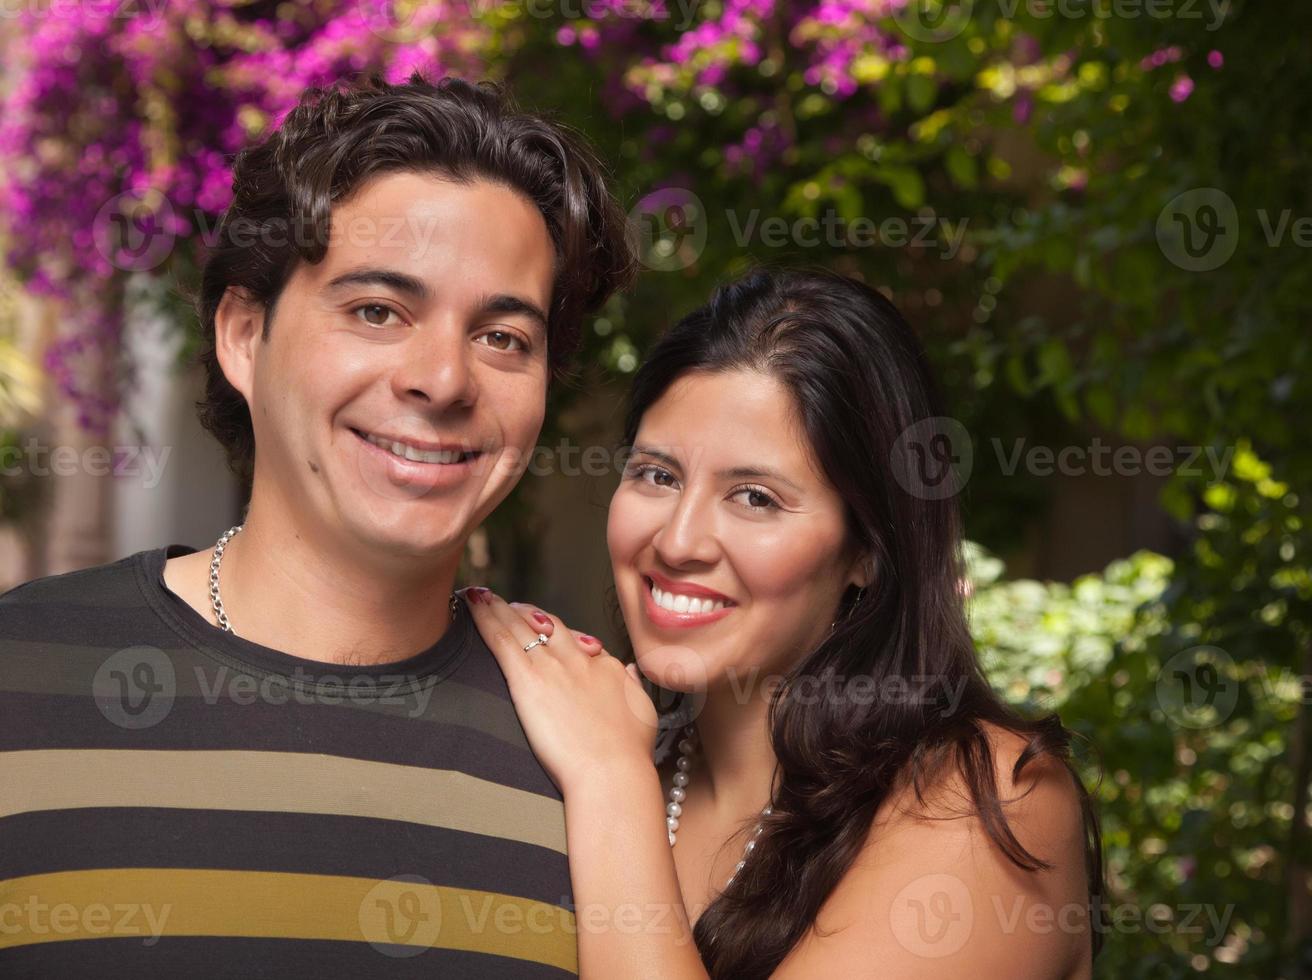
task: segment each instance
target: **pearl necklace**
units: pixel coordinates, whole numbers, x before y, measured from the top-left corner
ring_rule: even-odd
[[[674,846],[683,804],[686,798],[686,787],[689,781],[688,771],[691,765],[691,756],[695,747],[696,727],[692,724],[687,724],[683,729],[684,738],[677,743],[680,755],[676,763],[676,771],[673,776],[666,812],[667,831],[670,847]],[[744,846],[743,859],[739,861],[725,885],[725,889],[731,884],[740,870],[745,866],[746,860],[756,845],[756,840],[763,831],[764,820],[758,822],[751,837]],[[769,816],[773,811],[771,806],[767,805],[762,811],[762,817]]]

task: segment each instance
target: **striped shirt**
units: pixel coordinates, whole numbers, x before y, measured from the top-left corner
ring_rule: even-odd
[[[455,622],[434,646],[403,661],[375,667],[316,663],[259,645],[216,628],[164,585],[164,562],[195,549],[173,544],[94,568],[31,581],[0,597],[0,977],[330,977],[553,978],[578,976],[577,950],[562,797],[527,745],[500,668],[461,603]]]

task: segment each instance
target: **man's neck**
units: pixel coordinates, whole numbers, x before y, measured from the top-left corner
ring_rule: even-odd
[[[288,521],[266,520],[253,503],[242,531],[228,541],[220,567],[220,596],[233,631],[243,639],[305,659],[336,664],[384,664],[406,659],[433,645],[450,624],[449,598],[459,558],[458,552],[434,567],[412,568],[370,560],[373,556],[348,553],[341,543],[316,541]],[[208,603],[208,558],[212,549],[203,549],[207,621],[215,621]]]

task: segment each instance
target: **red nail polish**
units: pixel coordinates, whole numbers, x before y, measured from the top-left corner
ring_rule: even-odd
[[[540,625],[550,625],[551,621],[549,617],[539,612],[533,613],[531,618]]]
[[[579,634],[579,640],[584,643],[591,644],[599,644],[599,641],[593,636],[586,634]]]

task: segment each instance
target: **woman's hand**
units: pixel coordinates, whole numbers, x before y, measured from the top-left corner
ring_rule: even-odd
[[[655,768],[652,759],[657,729],[657,713],[636,672],[606,652],[594,637],[568,629],[563,622],[532,607],[509,605],[489,590],[475,587],[463,591],[478,630],[500,664],[531,749],[563,795],[591,780],[607,781],[612,775]],[[549,641],[523,650],[542,633]]]

